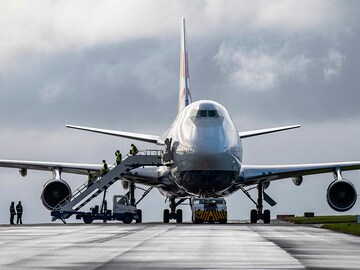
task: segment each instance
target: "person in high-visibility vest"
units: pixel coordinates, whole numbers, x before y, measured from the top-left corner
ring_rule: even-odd
[[[22,224],[22,219],[23,209],[23,205],[22,207],[21,202],[20,200],[17,206],[16,205],[17,219],[17,224]]]
[[[106,162],[106,160],[102,160],[103,164],[103,167],[100,171],[101,175],[103,176],[107,174],[109,170],[108,167],[108,166]]]
[[[137,148],[134,144],[131,144],[131,147],[130,154],[134,156],[135,155],[139,152]]]
[[[116,159],[116,164],[119,165],[121,163],[122,159],[122,155],[118,149],[115,153]]]
[[[10,209],[10,225],[14,225],[14,218],[16,214],[14,203],[15,202],[11,202]]]
[[[88,180],[87,187],[91,186],[93,184],[94,180],[94,176],[92,172],[90,171],[88,171]]]

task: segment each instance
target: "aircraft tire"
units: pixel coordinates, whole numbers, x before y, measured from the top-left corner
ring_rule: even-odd
[[[178,223],[182,223],[183,217],[182,210],[180,209],[179,208],[176,212],[176,222]]]
[[[164,209],[163,216],[163,222],[165,223],[169,223],[170,218],[170,214],[169,209]]]
[[[250,213],[250,223],[257,223],[258,218],[258,214],[256,209],[252,209]]]
[[[270,222],[271,215],[270,214],[270,210],[264,210],[263,219],[263,220],[265,224],[269,224]]]

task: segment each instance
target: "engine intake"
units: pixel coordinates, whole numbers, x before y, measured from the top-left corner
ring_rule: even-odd
[[[71,189],[69,185],[63,180],[59,180],[53,179],[45,183],[45,184],[42,191],[41,199],[44,206],[49,210],[54,210],[56,206],[59,203],[71,194]]]
[[[355,188],[353,184],[350,182],[346,180],[334,180],[329,186],[327,192],[327,201],[330,207],[336,211],[343,212],[350,210],[354,205],[357,199],[357,193]]]

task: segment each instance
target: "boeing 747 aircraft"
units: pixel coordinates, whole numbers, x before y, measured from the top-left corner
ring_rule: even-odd
[[[68,128],[77,129],[142,141],[167,147],[167,164],[163,166],[150,166],[133,169],[122,176],[121,180],[126,184],[140,184],[155,187],[169,200],[170,209],[164,209],[164,222],[174,219],[181,223],[183,213],[175,208],[186,199],[197,196],[204,197],[225,197],[241,189],[255,204],[257,208],[250,211],[250,219],[253,224],[262,219],[265,223],[270,223],[270,210],[263,210],[263,199],[271,205],[276,204],[264,191],[271,181],[292,178],[294,184],[298,186],[303,182],[303,176],[325,173],[333,173],[335,179],[329,186],[327,192],[327,202],[332,209],[342,212],[351,209],[355,204],[357,197],[357,193],[353,184],[342,177],[342,171],[360,169],[360,161],[350,162],[286,165],[245,165],[242,160],[243,150],[241,141],[246,138],[296,128],[300,125],[280,127],[250,131],[238,132],[227,110],[217,102],[209,100],[203,100],[192,102],[189,83],[188,54],[186,44],[186,35],[185,21],[183,17],[182,24],[180,64],[180,85],[178,105],[178,115],[168,130],[161,136],[68,125]],[[70,187],[61,177],[61,173],[70,173],[87,175],[88,171],[100,172],[102,165],[96,164],[79,164],[56,162],[47,162],[8,160],[0,160],[0,166],[18,168],[22,176],[26,176],[28,170],[39,170],[52,171],[55,178],[45,183],[41,196],[44,206],[51,210],[62,200],[71,193]],[[258,196],[257,200],[252,199],[247,190],[251,187],[256,187],[258,191]]]

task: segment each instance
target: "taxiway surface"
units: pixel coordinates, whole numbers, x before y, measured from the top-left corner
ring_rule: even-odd
[[[209,225],[144,223],[127,225],[119,223],[97,223],[89,225],[77,224],[57,225],[0,226],[0,269],[307,269],[360,269],[360,238],[309,226],[284,225],[244,224]]]

